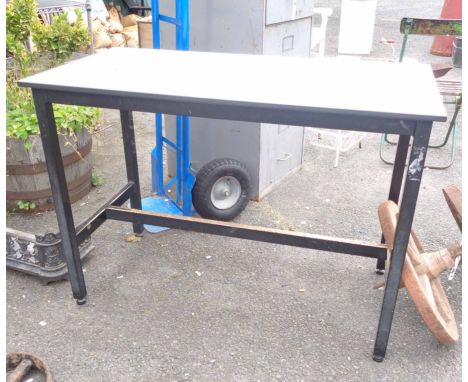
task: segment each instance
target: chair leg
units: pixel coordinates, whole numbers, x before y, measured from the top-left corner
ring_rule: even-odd
[[[390,141],[389,136],[388,138],[388,134],[384,134],[385,136],[385,142],[391,145],[397,145],[397,142],[394,142]]]
[[[458,132],[456,126],[453,130],[452,138],[451,157],[451,158],[448,164],[439,166],[433,166],[427,165],[426,167],[430,169],[435,169],[440,170],[449,168],[453,163],[455,158],[456,146],[456,139],[458,135],[457,132]]]
[[[443,147],[447,144],[453,129],[457,128],[456,127],[456,122],[458,115],[459,112],[461,108],[461,97],[458,97],[455,103],[455,109],[454,113],[450,122],[450,124],[443,142],[441,144],[437,145],[429,145],[429,148],[439,148]]]
[[[426,165],[426,168],[440,170],[449,168],[453,163],[455,158],[457,134],[457,127],[456,123],[458,115],[462,105],[462,96],[457,96],[455,103],[455,110],[450,122],[450,124],[444,139],[441,144],[433,145],[429,145],[428,148],[435,149],[444,147],[448,142],[452,134],[452,140],[451,155],[450,160],[448,164],[437,166],[430,165]],[[389,141],[387,134],[383,134],[381,139],[379,151],[380,158],[385,164],[393,165],[393,162],[386,160],[383,155],[383,149],[386,142],[392,145],[396,143]]]
[[[319,46],[319,57],[324,57],[325,55],[325,35],[323,39],[320,43]]]
[[[453,163],[455,158],[456,148],[456,139],[458,135],[457,127],[455,125],[449,129],[448,134],[445,140],[448,141],[451,133],[452,137],[452,143],[450,160],[447,164],[443,165],[426,165],[425,168],[439,170],[448,169]],[[385,159],[383,154],[383,150],[385,143],[385,136],[383,133],[381,140],[379,150],[379,155],[381,160],[385,163],[389,165],[393,165],[395,163],[386,159]],[[440,148],[446,145],[446,141],[443,145],[435,146],[429,146],[429,148]]]
[[[386,134],[382,134],[380,143],[379,152],[380,159],[385,163],[389,165],[393,165],[395,163],[384,158],[383,151],[386,139]]]
[[[342,135],[340,130],[338,130],[337,144],[335,156],[335,160],[334,167],[337,167],[339,162],[339,158],[342,148]]]

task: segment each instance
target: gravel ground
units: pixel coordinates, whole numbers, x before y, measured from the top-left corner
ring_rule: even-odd
[[[7,271],[7,351],[28,351],[43,357],[50,366],[57,381],[337,381],[461,381],[462,341],[450,347],[440,346],[422,322],[406,290],[400,292],[385,363],[377,364],[371,358],[383,293],[371,287],[381,278],[374,273],[375,261],[363,258],[172,230],[156,235],[146,234],[141,241],[129,243],[123,239],[132,230],[129,224],[109,220],[91,237],[96,248],[84,263],[89,303],[82,308],[74,303],[68,282],[57,282],[44,286],[35,278],[13,271]],[[339,167],[333,168],[334,152],[307,145],[301,170],[285,179],[282,184],[260,202],[251,202],[238,222],[373,241],[380,239],[377,206],[386,198],[392,169],[379,160],[379,135],[366,135],[362,149],[354,148],[341,156]],[[445,203],[441,189],[448,184],[461,184],[461,137],[454,165],[445,171],[428,170],[424,173],[414,225],[428,251],[440,248],[460,238],[460,233]],[[77,222],[88,216],[126,181],[118,113],[105,109],[100,129],[95,135],[93,153],[96,168],[106,182],[73,206]],[[388,58],[388,48],[377,43],[381,37],[400,38],[397,32],[400,17],[416,14],[431,17],[439,16],[442,1],[415,1],[412,10],[403,0],[378,2],[373,58]],[[153,115],[136,113],[137,144],[143,195],[150,195],[149,156],[153,137]],[[57,228],[54,213],[27,216],[9,215],[6,223],[10,227],[40,234]],[[444,274],[442,279],[461,331],[462,268],[450,283]],[[329,6],[335,10],[330,22],[327,55],[336,55],[340,1],[316,1],[317,6]],[[427,54],[431,40],[416,38],[412,49],[420,60],[448,62]],[[449,156],[448,148],[429,153],[428,162],[444,160]],[[435,141],[443,136],[443,125],[434,128]],[[460,78],[461,70],[452,70],[449,78]]]

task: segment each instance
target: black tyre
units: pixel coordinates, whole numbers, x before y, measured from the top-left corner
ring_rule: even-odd
[[[206,164],[197,174],[195,184],[192,190],[192,201],[195,208],[201,217],[209,219],[228,221],[239,215],[245,208],[249,200],[251,192],[250,177],[244,165],[237,160],[226,158],[216,159]]]

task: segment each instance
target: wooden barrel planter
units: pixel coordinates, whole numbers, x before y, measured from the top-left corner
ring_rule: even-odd
[[[52,195],[40,136],[30,136],[29,139],[32,145],[29,150],[25,148],[23,142],[15,139],[7,138],[6,151],[6,189],[7,207],[9,211],[22,212],[18,207],[18,201],[35,203],[36,207],[33,212],[54,209]],[[88,193],[91,189],[92,159],[91,151],[92,145],[92,139],[87,129],[83,129],[75,135],[59,134],[60,144],[70,198],[72,203],[77,201]]]

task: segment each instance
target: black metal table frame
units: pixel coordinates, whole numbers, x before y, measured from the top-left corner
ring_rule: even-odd
[[[132,222],[135,234],[143,234],[143,224],[147,224],[278,244],[363,256],[377,259],[377,271],[383,273],[387,256],[387,249],[385,245],[336,238],[197,218],[154,213],[141,210],[141,199],[132,111],[185,115],[200,117],[327,128],[399,135],[398,143],[388,199],[399,202],[410,140],[413,136],[409,164],[400,204],[400,211],[384,294],[373,355],[374,361],[381,362],[385,356],[413,219],[433,121],[413,119],[402,119],[394,115],[376,114],[372,115],[355,112],[333,113],[322,110],[313,111],[298,107],[283,105],[254,105],[247,103],[210,100],[172,98],[168,96],[144,96],[137,94],[87,90],[75,91],[51,89],[33,89],[33,94],[60,233],[69,273],[69,279],[74,297],[79,305],[86,303],[87,294],[78,246],[107,219]],[[53,103],[101,107],[120,110],[124,150],[128,183],[103,206],[83,223],[75,227],[60,150],[53,111]],[[131,209],[120,207],[130,199]]]

